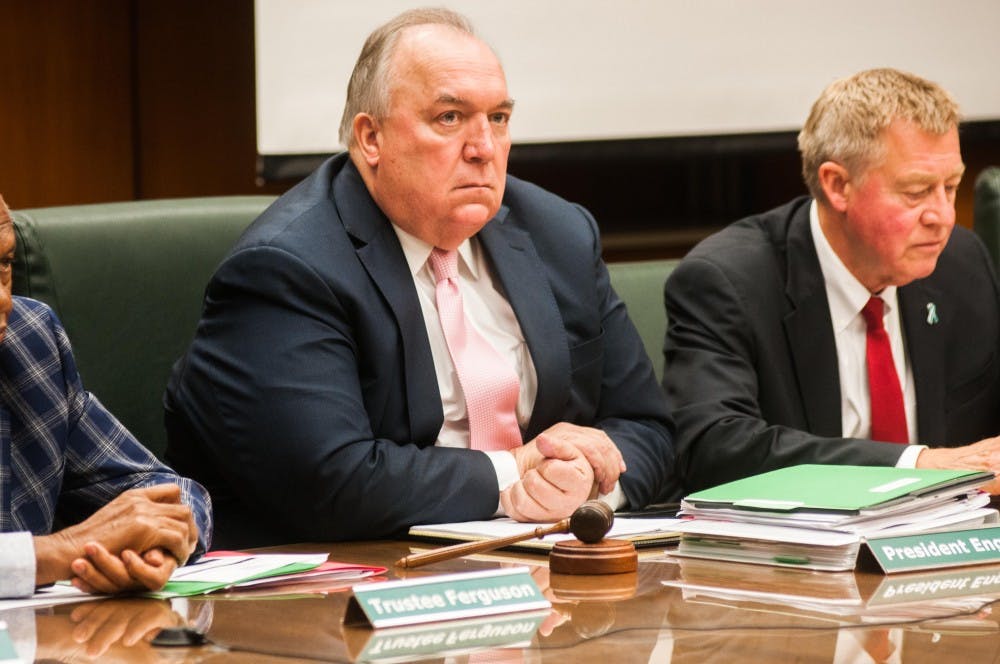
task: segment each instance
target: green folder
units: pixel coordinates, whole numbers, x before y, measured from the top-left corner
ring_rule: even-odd
[[[990,472],[965,470],[911,469],[889,467],[806,464],[789,467],[741,479],[691,494],[685,500],[686,505],[699,509],[721,508],[776,512],[812,512],[842,514],[858,514],[863,510],[886,507],[916,498],[951,490],[957,495],[993,480],[995,476]]]
[[[239,583],[276,576],[299,573],[315,569],[318,565],[311,563],[291,563],[284,566],[234,581],[221,582],[205,581],[188,581],[180,580],[168,581],[161,590],[145,593],[145,595],[162,599],[200,595],[231,587]]]

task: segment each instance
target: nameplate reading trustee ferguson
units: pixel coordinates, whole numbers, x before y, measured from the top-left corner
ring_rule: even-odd
[[[374,627],[389,627],[534,610],[547,609],[551,606],[532,578],[527,568],[508,568],[474,573],[442,575],[402,581],[358,585],[353,587],[354,597],[350,600],[344,620],[345,624],[369,624]]]

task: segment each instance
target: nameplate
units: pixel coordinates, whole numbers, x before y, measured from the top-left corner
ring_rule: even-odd
[[[499,615],[516,612],[551,608],[549,604],[526,568],[521,567],[457,574],[421,577],[417,579],[370,584],[360,584],[352,587],[353,595],[348,605],[344,621],[347,625],[367,623],[374,628],[421,624],[430,622]]]
[[[343,634],[353,661],[412,661],[434,655],[440,658],[451,657],[473,652],[497,648],[512,649],[529,647],[538,627],[549,614],[548,610],[544,610],[443,622],[373,630],[347,626]]]
[[[937,532],[916,535],[869,538],[866,545],[884,572],[889,573],[952,567],[966,565],[1000,562],[1000,526]]]

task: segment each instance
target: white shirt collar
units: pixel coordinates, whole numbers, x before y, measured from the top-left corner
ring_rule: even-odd
[[[814,243],[825,284],[835,333],[842,331],[854,320],[872,295],[853,275],[835,252],[824,234],[820,225],[817,202],[813,200],[810,207],[810,225]],[[887,315],[895,310],[897,305],[897,286],[887,286],[879,295],[885,303],[885,311]]]
[[[394,230],[399,240],[411,274],[414,276],[428,264],[428,259],[434,247],[428,243],[405,231],[396,225],[392,224]],[[463,264],[474,280],[478,278],[478,266],[471,238],[462,242],[457,249],[460,258],[459,267]]]

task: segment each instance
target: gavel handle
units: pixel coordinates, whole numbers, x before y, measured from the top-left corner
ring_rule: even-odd
[[[531,531],[510,536],[458,544],[445,547],[426,552],[408,555],[395,562],[396,567],[410,568],[451,559],[475,553],[479,553],[496,549],[533,538],[540,538],[548,534],[569,532],[570,518],[565,518],[549,526],[540,526]]]

